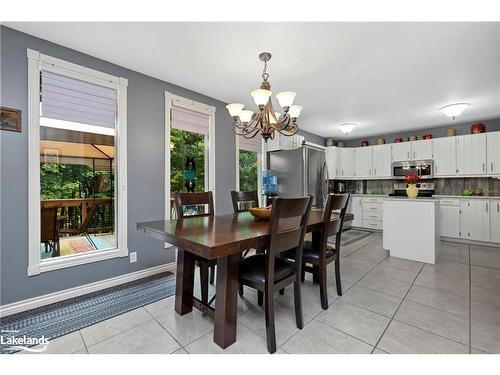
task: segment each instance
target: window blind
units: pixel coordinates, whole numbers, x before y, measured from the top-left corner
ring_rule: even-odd
[[[41,80],[41,116],[46,118],[104,127],[109,128],[115,128],[116,111],[117,106],[116,91],[117,90],[48,71],[42,69]]]
[[[209,131],[209,116],[201,113],[180,107],[172,106],[172,128],[178,129],[200,134],[208,135]]]
[[[254,138],[248,139],[243,138],[245,137],[240,136],[239,139],[239,148],[240,150],[251,151],[260,153],[261,151],[262,139],[259,133]]]

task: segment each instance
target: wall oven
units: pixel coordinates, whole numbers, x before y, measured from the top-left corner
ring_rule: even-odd
[[[416,175],[420,177],[420,179],[433,179],[433,160],[421,160],[419,161],[412,161],[392,162],[392,176],[394,180],[403,180],[406,175],[411,174]]]

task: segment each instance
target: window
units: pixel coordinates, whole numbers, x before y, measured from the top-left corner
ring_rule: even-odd
[[[236,186],[238,191],[252,191],[256,190],[260,196],[261,191],[262,151],[262,139],[258,136],[251,139],[246,139],[240,136],[236,136],[236,142],[237,158],[236,162],[237,166],[237,177]]]
[[[29,188],[30,234],[29,275],[60,268],[120,256],[127,256],[126,213],[126,80],[112,76],[28,50],[29,68],[29,162],[30,184]]]

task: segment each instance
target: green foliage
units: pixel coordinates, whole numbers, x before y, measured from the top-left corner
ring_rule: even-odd
[[[239,153],[239,173],[240,191],[250,191],[257,190],[258,184],[258,160],[256,152],[240,150]]]
[[[186,157],[194,157],[196,164],[196,184],[195,191],[205,191],[205,142],[204,135],[172,128],[171,131],[171,144],[175,146],[170,148],[171,156],[171,192],[179,191],[182,192],[186,191],[184,168],[185,170]]]

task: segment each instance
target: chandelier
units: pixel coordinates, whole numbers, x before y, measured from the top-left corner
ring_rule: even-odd
[[[267,63],[271,58],[271,53],[265,52],[259,54],[259,58],[264,64],[262,76],[263,80],[259,89],[254,90],[250,93],[258,107],[257,114],[250,110],[244,109],[244,105],[240,103],[230,103],[226,107],[233,120],[233,130],[236,134],[245,138],[254,138],[259,132],[266,143],[269,138],[273,140],[276,132],[286,136],[291,136],[297,133],[298,128],[296,121],[303,107],[299,105],[293,105],[293,103],[296,93],[291,91],[281,92],[276,95],[278,101],[283,110],[283,114],[274,111],[271,99],[272,95],[270,82],[268,81],[269,75],[266,70],[267,68]]]

